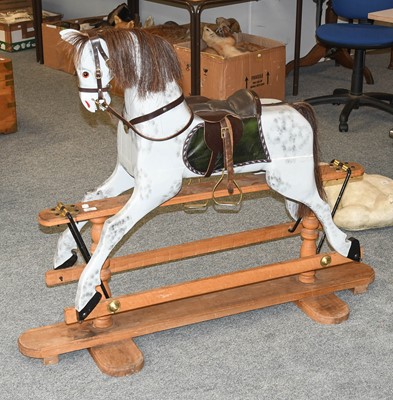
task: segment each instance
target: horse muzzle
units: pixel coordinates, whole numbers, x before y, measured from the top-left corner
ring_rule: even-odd
[[[79,88],[81,102],[88,111],[93,113],[98,110],[105,111],[110,104],[111,100],[109,93],[109,87],[101,89],[93,88],[92,89],[88,88],[83,88]]]

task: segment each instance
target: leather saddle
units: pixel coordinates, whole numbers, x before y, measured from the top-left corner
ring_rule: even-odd
[[[211,152],[210,159],[204,176],[209,177],[215,169],[217,158],[222,155],[224,163],[224,168],[227,172],[228,176],[227,188],[229,193],[232,194],[234,190],[234,150],[236,146],[242,138],[245,128],[245,122],[254,119],[260,122],[261,112],[261,105],[259,97],[255,92],[245,89],[240,89],[225,100],[212,100],[203,96],[191,96],[186,99],[187,103],[192,111],[204,121],[204,134],[203,138],[204,142]]]

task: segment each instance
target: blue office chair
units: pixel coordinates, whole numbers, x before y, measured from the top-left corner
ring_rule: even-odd
[[[345,104],[339,118],[339,132],[348,132],[348,119],[352,110],[364,106],[376,108],[393,114],[393,94],[376,92],[370,93],[363,93],[363,71],[365,67],[365,61],[366,51],[372,49],[393,48],[393,27],[376,25],[367,19],[368,13],[370,12],[393,8],[393,0],[332,0],[332,8],[339,17],[353,21],[353,23],[325,24],[318,27],[316,33],[317,40],[328,47],[348,48],[354,50],[354,63],[350,90],[342,89],[337,89],[330,95],[306,99],[307,102],[313,105],[326,104]]]

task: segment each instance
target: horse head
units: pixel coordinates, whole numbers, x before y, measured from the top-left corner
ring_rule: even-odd
[[[151,94],[165,91],[168,84],[181,81],[181,68],[175,51],[172,45],[163,38],[149,33],[142,29],[127,30],[123,29],[114,29],[110,27],[82,33],[74,30],[64,30],[60,32],[63,40],[73,45],[74,55],[74,62],[79,80],[79,89],[82,102],[87,110],[94,113],[97,109],[105,110],[110,103],[109,88],[109,83],[112,77],[116,77],[116,82],[119,87],[125,89],[132,89],[142,99]]]
[[[113,76],[109,67],[108,47],[104,39],[97,35],[93,37],[72,29],[67,29],[60,32],[61,38],[67,42],[74,46],[74,62],[79,82],[79,86],[80,98],[85,108],[91,112],[95,112],[98,108],[103,109],[112,102],[109,93],[109,84]]]

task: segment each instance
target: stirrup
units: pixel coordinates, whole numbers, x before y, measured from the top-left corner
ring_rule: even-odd
[[[198,203],[199,202],[187,203],[183,204],[183,208],[185,212],[190,213],[195,213],[193,212],[199,213],[204,212],[207,210],[208,204],[208,200],[206,200],[206,201]]]
[[[183,208],[184,212],[189,213],[201,213],[206,211],[208,207],[208,203],[209,201],[207,198],[207,200],[199,202],[185,203],[183,203]],[[191,185],[192,179],[190,178],[187,185]],[[201,182],[201,178],[198,179],[199,183]]]
[[[236,181],[237,180],[233,180],[233,185],[237,188],[239,192],[239,196],[237,200],[231,201],[219,201],[217,197],[216,198],[215,193],[218,188],[218,187],[223,180],[225,175],[225,170],[223,169],[222,173],[220,178],[214,187],[212,192],[213,206],[216,211],[221,212],[219,211],[228,212],[239,212],[240,210],[243,197],[243,193],[241,189],[238,185]]]

